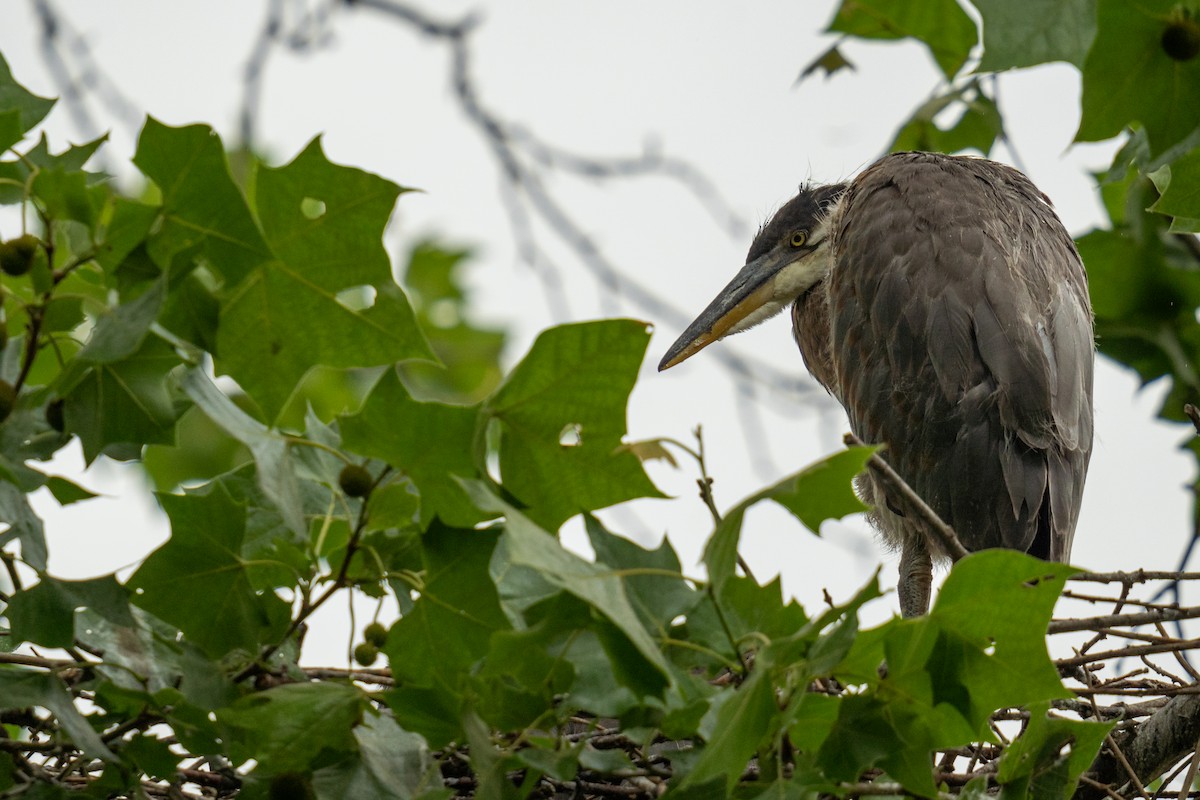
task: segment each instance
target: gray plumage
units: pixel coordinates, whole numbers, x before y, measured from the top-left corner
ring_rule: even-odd
[[[1060,562],[1069,559],[1092,443],[1093,328],[1084,269],[1072,241],[1045,197],[1021,172],[989,160],[924,153],[898,153],[880,159],[847,185],[808,187],[776,213],[751,245],[747,266],[671,349],[660,368],[677,363],[717,338],[742,330],[790,303],[795,336],[809,370],[845,407],[854,433],[865,442],[885,444],[884,458],[957,534],[968,551],[1003,546]],[[903,513],[903,503],[866,472],[857,483],[884,538],[901,549],[901,607],[906,615],[923,613],[928,603],[930,555],[941,556],[917,515]]]

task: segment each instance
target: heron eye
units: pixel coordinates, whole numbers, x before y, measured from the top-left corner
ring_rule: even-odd
[[[794,232],[791,236],[790,243],[792,247],[799,247],[804,246],[808,239],[808,232],[802,230]]]

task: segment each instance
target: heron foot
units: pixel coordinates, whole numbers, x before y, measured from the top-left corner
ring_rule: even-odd
[[[900,556],[898,591],[902,617],[907,618],[919,617],[927,613],[929,607],[932,582],[932,559],[923,539],[909,540],[904,545]]]

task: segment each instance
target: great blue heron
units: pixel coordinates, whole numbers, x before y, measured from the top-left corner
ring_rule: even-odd
[[[1019,171],[986,159],[911,152],[886,155],[847,184],[803,187],[755,236],[744,267],[672,346],[658,368],[670,368],[722,337],[751,328],[791,304],[794,335],[808,370],[846,409],[853,432],[865,442],[887,445],[882,455],[895,471],[955,532],[968,551],[1004,546],[1058,562],[1069,558],[1092,444],[1093,325],[1084,269],[1073,243],[1045,196]],[[945,557],[926,520],[906,509],[905,502],[869,471],[857,483],[885,540],[900,548],[900,609],[906,617],[925,613],[929,600],[933,557]]]

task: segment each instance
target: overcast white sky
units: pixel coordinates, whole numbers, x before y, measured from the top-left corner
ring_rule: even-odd
[[[833,1],[756,3],[529,0],[525,2],[424,2],[442,20],[478,8],[484,21],[472,38],[473,67],[482,103],[551,143],[586,155],[634,155],[650,140],[703,170],[752,229],[805,180],[831,181],[849,177],[882,153],[900,120],[932,91],[939,76],[925,52],[914,44],[851,45],[845,49],[859,70],[792,85],[799,70],[830,43],[820,32],[832,14]],[[510,363],[521,356],[538,330],[555,322],[534,272],[519,263],[500,197],[497,164],[451,98],[448,49],[375,12],[338,12],[324,47],[303,57],[276,50],[266,68],[259,143],[277,160],[288,160],[318,132],[330,157],[425,191],[401,197],[390,243],[394,255],[425,234],[478,248],[468,274],[479,316],[511,327]],[[54,6],[86,40],[94,58],[133,104],[170,124],[208,121],[233,143],[243,70],[267,3],[236,0],[189,2],[54,0]],[[777,398],[761,409],[768,451],[752,460],[730,376],[706,353],[660,377],[653,367],[679,330],[606,293],[559,247],[547,245],[563,268],[571,321],[619,313],[659,323],[629,411],[631,438],[669,436],[686,440],[697,423],[704,427],[719,504],[727,505],[840,446],[845,419],[827,398],[804,404]],[[1171,568],[1189,534],[1191,459],[1176,449],[1188,431],[1152,422],[1161,388],[1136,393],[1134,377],[1101,358],[1096,383],[1097,439],[1073,561],[1092,569]],[[549,184],[603,251],[625,272],[697,313],[742,263],[749,239],[731,240],[692,197],[664,179],[639,179],[600,186],[561,176]],[[1001,77],[1001,102],[1013,141],[1031,178],[1052,197],[1069,230],[1078,235],[1103,220],[1087,171],[1107,166],[1112,146],[1071,147],[1080,90],[1075,70],[1056,65]],[[744,552],[760,579],[781,572],[787,589],[808,605],[820,602],[822,588],[843,599],[867,579],[883,556],[862,523],[828,524],[819,540],[779,509],[762,507],[748,518]],[[149,501],[128,498],[136,481],[125,469],[103,464],[82,482],[118,496],[60,511],[42,502],[51,537],[52,571],[67,578],[101,574],[143,557],[166,532]],[[649,544],[667,530],[688,568],[695,563],[711,523],[698,501],[643,501],[607,517],[614,527]],[[31,3],[7,0],[0,45],[17,78],[39,94],[58,94],[43,58]],[[784,317],[716,346],[752,353],[788,370],[804,372]],[[692,497],[695,474],[654,464],[651,475],[667,494]],[[136,132],[114,116],[97,116],[113,132],[110,162],[129,159]],[[44,126],[57,146],[86,136],[60,106]],[[894,562],[888,557],[883,575],[893,585]],[[11,217],[0,216],[0,233],[8,236]]]

